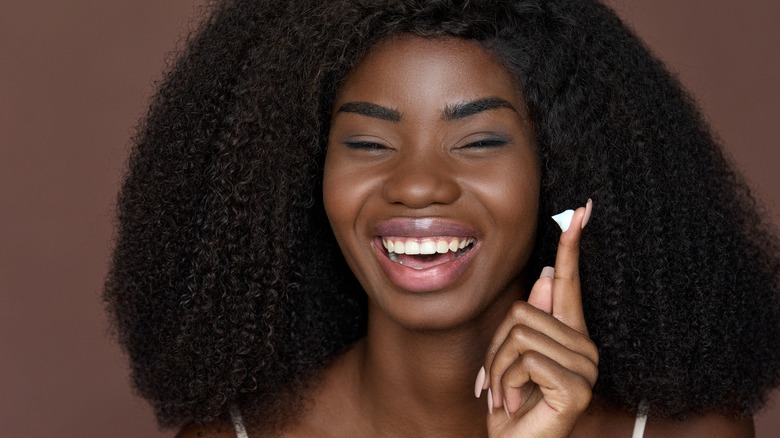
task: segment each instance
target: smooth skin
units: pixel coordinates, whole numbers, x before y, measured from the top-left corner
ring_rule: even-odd
[[[311,387],[310,400],[283,435],[289,437],[631,437],[633,417],[606,409],[591,395],[598,376],[598,350],[588,336],[582,305],[578,267],[579,244],[591,205],[576,209],[570,228],[561,234],[555,266],[540,274],[524,272],[535,238],[539,196],[539,166],[534,136],[518,83],[497,60],[475,42],[451,38],[428,39],[404,34],[378,43],[345,79],[334,102],[325,169],[323,196],[330,223],[346,259],[368,295],[369,325],[367,335],[327,367],[321,384]],[[406,291],[386,273],[377,234],[389,220],[418,225],[442,220],[445,230],[453,224],[471,231],[476,240],[466,268],[436,291]],[[736,420],[715,413],[683,421],[657,421],[651,416],[644,436],[752,437],[752,419]],[[207,436],[235,436],[229,427],[213,425]],[[179,437],[194,437],[208,429],[193,426],[181,432]],[[539,277],[530,292],[522,289],[526,275]]]

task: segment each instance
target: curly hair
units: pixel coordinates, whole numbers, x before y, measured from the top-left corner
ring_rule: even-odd
[[[454,36],[478,41],[519,78],[538,139],[542,178],[538,240],[530,264],[535,269],[553,262],[558,233],[548,216],[591,197],[598,206],[582,244],[581,271],[587,326],[602,355],[595,395],[615,408],[633,412],[644,399],[655,416],[679,418],[711,411],[750,416],[760,407],[780,377],[780,267],[777,238],[747,188],[723,154],[689,95],[610,10],[595,0],[341,0],[324,2],[297,0],[232,0],[216,4],[167,73],[137,133],[119,198],[116,242],[104,294],[115,332],[128,355],[137,392],[151,402],[162,427],[223,419],[228,406],[236,403],[245,415],[271,428],[282,427],[331,359],[365,333],[366,299],[335,243],[322,207],[321,183],[332,101],[340,81],[374,43],[393,34],[412,33],[426,37]]]

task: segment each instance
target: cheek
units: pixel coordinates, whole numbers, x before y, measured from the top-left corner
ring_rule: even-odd
[[[514,166],[498,169],[492,174],[496,179],[488,186],[481,188],[480,194],[493,222],[493,229],[498,240],[494,243],[502,248],[502,252],[507,261],[511,260],[511,264],[519,266],[525,265],[533,249],[537,231],[540,188],[540,178],[538,170],[533,166],[529,166],[525,161]]]
[[[326,156],[323,174],[323,182],[322,189],[323,203],[327,217],[338,238],[338,226],[339,220],[345,213],[347,206],[345,202],[349,197],[343,195],[343,189],[339,183],[343,180],[338,176],[338,167],[334,168],[334,160],[329,152]]]
[[[479,178],[472,179],[472,186],[498,224],[509,227],[519,224],[523,225],[527,228],[528,221],[536,221],[539,202],[540,182],[539,171],[532,160],[522,157],[525,159],[506,160],[493,167],[488,171],[480,172]]]
[[[358,172],[355,165],[350,165],[349,161],[344,159],[337,153],[329,154],[326,157],[323,174],[323,202],[326,213],[334,233],[339,241],[343,246],[343,238],[355,225],[359,219],[359,214],[363,208],[370,192],[371,178]]]

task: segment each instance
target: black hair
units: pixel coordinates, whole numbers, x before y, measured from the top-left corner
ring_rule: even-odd
[[[589,330],[602,355],[595,395],[615,408],[633,412],[644,399],[655,416],[678,418],[712,411],[749,416],[761,406],[780,376],[780,272],[777,240],[745,184],[731,167],[693,102],[677,82],[608,8],[594,0],[353,1],[235,0],[217,3],[169,70],[137,132],[119,198],[116,243],[104,296],[119,340],[128,354],[137,391],[152,403],[161,426],[211,422],[224,416],[229,404],[239,405],[244,415],[271,428],[283,426],[329,360],[365,333],[365,297],[339,252],[322,209],[321,180],[332,101],[340,81],[374,43],[395,34],[410,33],[432,38],[449,36],[477,40],[519,78],[537,136],[542,172],[538,243],[529,266],[537,270],[553,261],[558,233],[549,216],[593,197],[596,208],[582,245],[581,264],[584,304]]]

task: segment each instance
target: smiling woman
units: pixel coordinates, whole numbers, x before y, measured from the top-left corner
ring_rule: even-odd
[[[376,45],[345,79],[335,99],[324,170],[324,204],[331,226],[348,263],[370,298],[369,303],[393,305],[391,296],[404,297],[403,307],[415,310],[419,318],[429,320],[445,312],[483,313],[485,306],[497,300],[487,289],[505,290],[515,301],[521,294],[518,268],[526,265],[532,251],[538,214],[539,168],[532,129],[517,82],[497,60],[474,42],[456,39],[430,39],[401,35]],[[465,315],[451,316],[449,324],[463,324]],[[443,247],[442,256],[431,257],[439,244]],[[435,292],[439,294],[407,294],[407,292]],[[352,111],[368,107],[371,111]],[[392,243],[393,251],[384,248]]]
[[[753,415],[780,377],[780,322],[777,241],[757,213],[748,190],[731,169],[693,106],[674,80],[605,6],[586,0],[328,2],[236,0],[219,4],[166,78],[139,133],[119,201],[119,231],[106,296],[121,341],[129,354],[138,391],[153,403],[162,426],[185,427],[180,436],[391,436],[590,437],[643,435],[648,436],[750,436]],[[562,232],[549,216],[575,206],[569,227]]]

